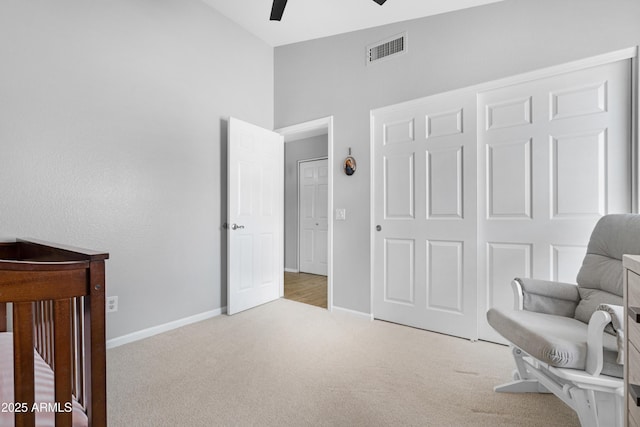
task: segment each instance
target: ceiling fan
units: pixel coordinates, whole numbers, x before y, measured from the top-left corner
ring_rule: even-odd
[[[282,17],[285,7],[287,3],[287,0],[274,0],[273,3],[270,18],[270,20],[280,21]],[[372,0],[382,6],[387,0]]]

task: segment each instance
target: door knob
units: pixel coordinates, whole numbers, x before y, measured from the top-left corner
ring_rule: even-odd
[[[376,228],[377,231],[381,231],[382,229],[381,225],[377,225]]]
[[[231,229],[233,230],[242,229],[246,228],[242,225],[238,225],[234,223],[234,224],[231,225]]]

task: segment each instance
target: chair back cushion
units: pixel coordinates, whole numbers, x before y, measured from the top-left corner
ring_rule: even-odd
[[[587,323],[598,305],[602,303],[618,305],[623,305],[623,278],[622,255],[627,254],[640,255],[640,214],[610,214],[602,217],[595,226],[591,236],[583,263],[577,277],[577,281],[581,300],[576,309],[575,318]]]

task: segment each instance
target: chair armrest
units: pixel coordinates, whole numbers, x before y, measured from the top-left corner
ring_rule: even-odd
[[[621,365],[624,365],[625,355],[624,347],[625,345],[625,332],[624,328],[625,318],[625,308],[619,305],[602,303],[598,306],[596,310],[607,312],[611,318],[610,324],[605,326],[605,332],[609,333],[616,336],[616,344],[618,352],[616,362]]]
[[[604,361],[603,342],[603,336],[605,327],[611,322],[611,315],[608,311],[596,310],[592,315],[589,321],[588,327],[587,348],[586,371],[590,374],[595,376],[600,375],[602,370]]]
[[[524,310],[567,317],[573,317],[580,298],[577,285],[566,283],[535,279],[515,278],[512,283],[515,295],[515,309]]]
[[[609,313],[611,317],[611,324],[614,332],[624,332],[624,316],[625,310],[623,306],[613,304],[609,304],[603,303],[598,306],[597,310],[605,311]]]

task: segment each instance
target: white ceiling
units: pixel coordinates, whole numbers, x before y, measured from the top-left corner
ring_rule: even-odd
[[[273,0],[201,0],[272,46],[277,46],[393,23],[496,2],[503,0],[388,0],[382,7],[372,0],[289,0],[287,4],[281,21],[269,21],[270,12]]]

